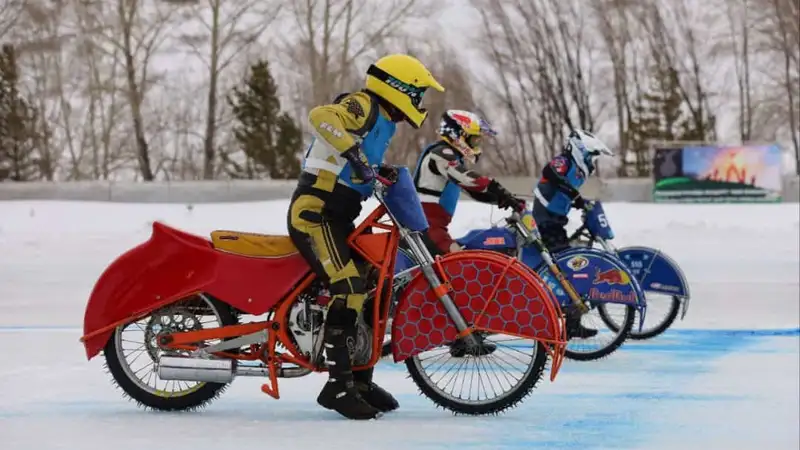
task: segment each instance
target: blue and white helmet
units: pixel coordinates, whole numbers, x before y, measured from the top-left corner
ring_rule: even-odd
[[[564,149],[564,153],[568,154],[578,167],[581,172],[587,177],[593,174],[596,168],[596,161],[601,155],[610,156],[615,155],[606,144],[587,131],[581,130],[575,130],[570,133],[565,142]]]

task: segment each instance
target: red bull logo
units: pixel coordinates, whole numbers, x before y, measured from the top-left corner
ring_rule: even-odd
[[[627,285],[630,283],[630,279],[626,272],[613,268],[605,271],[597,271],[593,280],[593,284],[600,284],[605,283],[611,285],[617,284],[618,285]]]

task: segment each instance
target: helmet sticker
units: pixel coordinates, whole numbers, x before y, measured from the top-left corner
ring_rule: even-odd
[[[428,87],[419,87],[412,84],[406,83],[396,78],[374,65],[372,65],[367,69],[367,74],[372,76],[385,83],[394,89],[408,96],[415,107],[419,107],[423,97]]]
[[[472,123],[472,119],[470,117],[456,113],[452,113],[449,115],[463,127],[467,127]]]
[[[561,175],[565,175],[568,169],[568,165],[566,159],[561,156],[557,156],[552,160],[550,164],[557,173]]]

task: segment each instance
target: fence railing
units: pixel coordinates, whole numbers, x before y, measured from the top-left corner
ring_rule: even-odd
[[[289,199],[297,182],[290,180],[235,180],[231,181],[215,180],[208,181],[153,182],[149,183],[119,182],[75,182],[53,183],[40,182],[24,183],[0,183],[0,201],[21,200],[55,200],[154,203],[193,203],[244,202]],[[629,202],[652,202],[652,180],[632,178],[601,179],[590,179],[581,190],[586,198],[594,198],[606,201]],[[537,179],[530,177],[499,177],[498,181],[516,194],[531,194]],[[796,176],[787,176],[783,182],[783,197],[785,202],[800,202],[800,179]]]

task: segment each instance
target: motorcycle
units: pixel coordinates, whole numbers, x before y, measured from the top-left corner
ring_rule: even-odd
[[[661,334],[669,328],[680,314],[681,321],[686,317],[690,295],[689,286],[684,275],[677,262],[660,250],[643,246],[616,248],[610,242],[615,236],[600,201],[592,201],[582,213],[582,224],[569,238],[572,245],[590,247],[597,243],[607,252],[616,254],[622,262],[626,265],[642,287],[646,295],[652,293],[665,294],[670,297],[670,306],[665,315],[653,327],[631,331],[630,335],[631,339],[638,340],[650,339]],[[613,331],[621,327],[601,308],[600,316],[605,324]],[[653,300],[651,295],[647,302],[651,304]],[[653,317],[651,308],[648,317]]]
[[[563,309],[574,313],[584,305],[598,310],[602,317],[611,317],[607,304],[617,304],[624,308],[621,324],[610,330],[615,334],[610,342],[593,350],[581,351],[578,342],[574,348],[567,347],[564,357],[581,361],[596,360],[609,355],[619,348],[633,329],[635,314],[639,312],[639,328],[643,323],[646,307],[645,296],[636,278],[614,254],[591,248],[573,248],[552,256],[545,247],[529,210],[522,215],[516,212],[505,219],[507,226],[473,230],[455,241],[468,251],[477,249],[499,252],[519,259],[543,280],[553,296],[551,300],[560,305]],[[414,267],[414,257],[401,251],[398,256],[401,260],[396,267],[401,274]],[[576,314],[574,323],[580,323],[580,317]],[[384,354],[388,352],[388,347],[384,347]]]
[[[212,231],[210,240],[155,222],[148,240],[122,254],[106,268],[94,285],[85,312],[82,342],[89,361],[101,352],[116,384],[142,407],[160,410],[190,410],[204,407],[220,395],[237,376],[263,377],[262,393],[279,400],[278,378],[294,378],[326,371],[322,338],[329,297],[324,286],[287,236],[220,230]],[[493,252],[469,251],[432,259],[419,236],[428,226],[407,168],[400,167],[395,182],[374,183],[379,206],[349,235],[348,242],[371,293],[358,320],[357,338],[351,353],[354,371],[372,368],[380,358],[381,339],[388,330],[389,305],[396,303],[391,329],[394,363],[403,363],[423,394],[438,405],[453,412],[474,415],[500,413],[527,397],[541,378],[549,358],[551,362],[550,381],[554,381],[562,363],[566,342],[559,306],[551,302],[540,280],[518,261]],[[520,341],[514,346],[498,339],[493,346],[514,349],[520,372],[505,388],[494,388],[475,399],[450,392],[437,384],[420,355],[458,339],[468,349],[466,358],[485,359],[474,364],[458,364],[467,378],[491,366],[492,356],[479,353],[486,335],[501,334]],[[413,275],[395,284],[394,269],[399,242],[403,242],[420,265]],[[138,340],[130,339],[128,331],[142,334]]]

